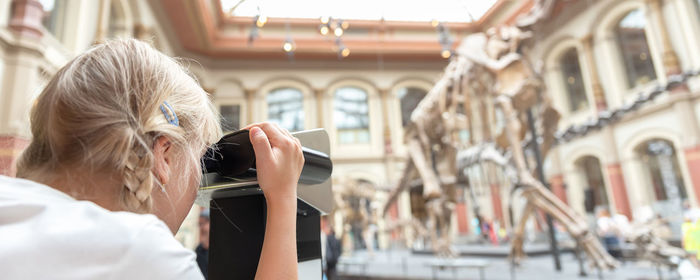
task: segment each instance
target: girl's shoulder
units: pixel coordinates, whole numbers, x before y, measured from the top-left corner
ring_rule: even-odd
[[[3,239],[0,245],[0,271],[10,271],[8,279],[45,279],[49,278],[68,279],[165,279],[162,275],[173,276],[167,279],[197,279],[198,270],[193,252],[183,247],[174,237],[166,225],[154,215],[109,211],[89,201],[79,201],[53,188],[26,180],[0,176],[0,235]],[[43,269],[16,269],[22,267],[44,268],[48,264],[52,265],[50,271]],[[11,271],[16,271],[18,275],[13,275]],[[191,277],[181,278],[184,274]]]

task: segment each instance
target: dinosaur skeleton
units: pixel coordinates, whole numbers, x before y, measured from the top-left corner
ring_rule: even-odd
[[[421,199],[411,199],[413,208],[418,203],[423,213],[414,213],[415,223],[408,223],[417,228],[415,232],[429,235],[434,251],[441,255],[455,256],[450,246],[449,221],[455,202],[455,186],[460,169],[468,178],[467,168],[488,162],[500,169],[512,187],[520,189],[526,203],[513,232],[511,256],[516,263],[524,257],[523,241],[526,222],[537,209],[549,214],[567,231],[586,254],[591,265],[603,269],[614,269],[619,263],[609,255],[587,226],[586,219],[563,202],[534,177],[522,144],[538,145],[544,156],[557,141],[555,135],[559,114],[552,108],[538,69],[529,62],[528,51],[532,43],[532,31],[544,19],[549,17],[557,0],[538,0],[530,11],[519,19],[516,25],[493,28],[484,33],[477,33],[466,36],[441,77],[413,112],[404,137],[409,151],[409,158],[398,184],[392,191],[384,209],[385,214],[401,192],[416,185],[416,181],[422,182]],[[697,260],[682,249],[674,247],[652,234],[648,226],[640,228],[625,237],[636,245],[643,253],[639,257],[660,264],[677,266],[670,258],[689,258],[697,266]],[[535,129],[541,131],[543,139],[526,139],[526,113],[538,112],[540,121]],[[497,112],[501,114],[502,132],[494,139],[493,123],[498,121]],[[677,80],[684,82],[692,72],[672,79],[666,88],[679,85]],[[469,142],[465,145],[458,137],[460,130],[469,130]],[[475,133],[480,132],[482,138],[475,142]]]
[[[431,244],[436,252],[450,256],[455,255],[450,247],[449,222],[455,200],[455,189],[457,169],[457,152],[461,146],[458,136],[460,129],[470,130],[470,144],[475,145],[474,133],[478,123],[481,129],[481,142],[493,142],[492,122],[494,112],[501,111],[503,132],[494,140],[498,146],[509,151],[510,158],[497,157],[494,152],[492,159],[501,166],[511,166],[510,173],[514,184],[520,188],[527,202],[513,234],[511,257],[517,262],[525,255],[522,248],[526,222],[537,208],[550,215],[564,227],[590,257],[591,264],[600,268],[614,268],[618,264],[603,248],[595,236],[590,232],[584,218],[551,193],[541,182],[534,178],[528,166],[522,144],[526,130],[524,115],[529,110],[539,109],[541,122],[540,127],[544,135],[541,148],[544,155],[554,142],[554,134],[559,115],[550,105],[550,99],[544,94],[544,85],[538,71],[530,63],[527,56],[527,43],[531,43],[533,25],[550,13],[554,0],[537,1],[530,13],[520,20],[524,25],[493,28],[484,33],[476,33],[465,37],[455,55],[446,68],[444,74],[414,110],[405,137],[409,152],[409,160],[397,185],[390,197],[384,213],[401,192],[407,188],[410,181],[419,176],[422,181],[422,196],[427,214],[417,218],[429,227]],[[468,120],[468,127],[464,127],[460,120]],[[477,108],[479,114],[472,109]]]

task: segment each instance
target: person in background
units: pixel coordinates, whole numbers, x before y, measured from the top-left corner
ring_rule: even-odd
[[[210,218],[210,210],[205,208],[200,212],[199,221],[199,244],[195,250],[197,256],[196,259],[199,267],[205,279],[209,278],[208,277],[208,258],[209,240]]]
[[[321,236],[323,258],[324,268],[324,272],[325,279],[329,280],[333,280],[338,279],[337,270],[337,265],[339,258],[342,253],[342,245],[340,241],[336,237],[334,231],[328,222],[327,217],[323,217],[321,225],[322,229]]]
[[[607,209],[601,209],[598,214],[597,225],[597,233],[602,239],[607,252],[612,256],[616,258],[621,258],[620,230],[615,220],[611,216]]]

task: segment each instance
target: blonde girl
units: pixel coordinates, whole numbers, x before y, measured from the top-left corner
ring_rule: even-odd
[[[53,77],[39,97],[31,113],[32,141],[17,163],[17,178],[0,176],[0,269],[3,279],[203,279],[193,255],[173,238],[193,203],[200,180],[200,158],[208,147],[222,136],[217,115],[207,95],[190,75],[175,60],[160,53],[147,44],[136,40],[119,40],[96,46],[69,62]],[[297,277],[295,229],[296,185],[303,163],[300,143],[286,131],[274,125],[263,123],[248,126],[257,158],[260,185],[268,201],[268,218],[264,242],[256,279],[292,279]]]

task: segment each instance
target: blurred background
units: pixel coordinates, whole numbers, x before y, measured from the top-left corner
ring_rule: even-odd
[[[389,279],[451,277],[451,269],[431,269],[431,242],[411,224],[424,206],[420,201],[421,181],[414,182],[389,203],[390,194],[400,180],[410,152],[403,139],[412,111],[434,86],[465,36],[513,23],[536,4],[534,0],[440,0],[426,1],[368,0],[347,1],[335,0],[0,0],[0,174],[14,175],[13,163],[30,139],[28,112],[43,86],[64,63],[94,44],[114,38],[134,38],[145,40],[164,53],[182,58],[221,112],[223,130],[231,131],[252,122],[273,121],[292,131],[324,127],[330,135],[336,210],[323,220],[325,228],[340,240],[343,255],[338,264],[339,275],[347,278],[362,277]],[[671,75],[700,69],[700,0],[559,0],[536,33],[529,58],[539,69],[553,105],[562,116],[556,133],[562,141],[548,153],[542,164],[546,182],[555,195],[587,219],[591,231],[598,232],[601,213],[623,218],[633,224],[660,217],[665,221],[658,234],[672,244],[685,247],[683,224],[694,224],[700,215],[696,209],[700,204],[700,78],[691,77],[681,90],[665,91],[652,99],[643,94],[668,82]],[[452,246],[458,255],[485,262],[454,274],[459,279],[477,279],[483,266],[486,279],[513,279],[513,271],[522,279],[548,279],[552,277],[578,277],[580,271],[574,243],[556,223],[554,233],[561,252],[562,272],[554,268],[544,214],[539,212],[526,224],[526,252],[532,257],[516,268],[507,259],[513,222],[521,213],[524,199],[513,195],[504,176],[477,166],[464,171],[470,180],[456,183],[449,230]],[[496,132],[483,126],[498,127],[502,117],[475,101],[472,108],[482,120],[460,124],[459,139],[467,146],[475,139],[491,140]],[[677,273],[633,258],[618,269],[600,273],[608,279],[654,279],[658,277],[677,277]],[[176,237],[186,246],[194,249],[200,243],[201,209],[196,205]],[[600,117],[616,114],[614,123]],[[582,269],[595,277],[596,270],[586,267]]]

